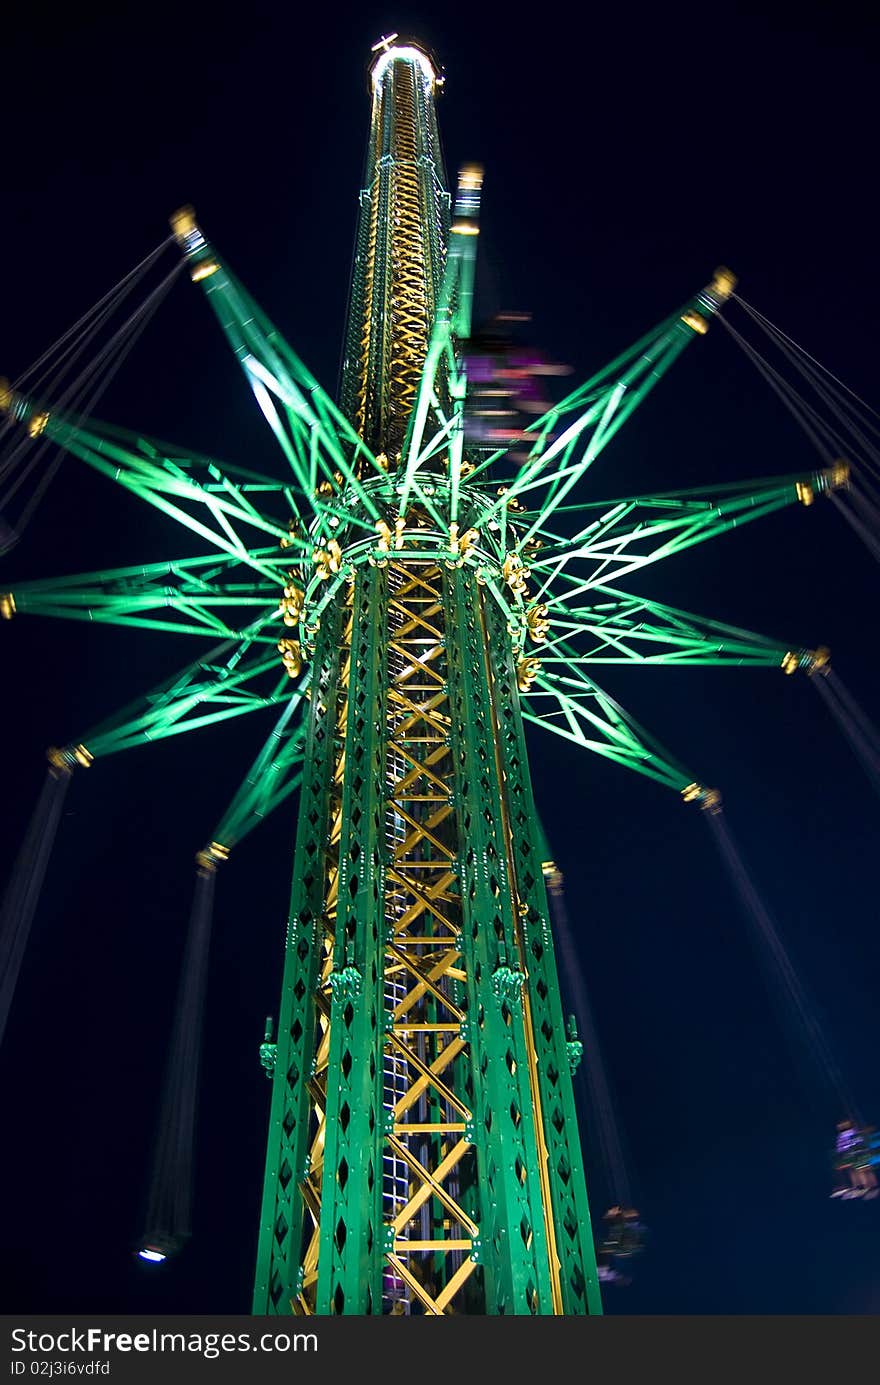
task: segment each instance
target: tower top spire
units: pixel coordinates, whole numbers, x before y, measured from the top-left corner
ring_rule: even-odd
[[[391,63],[402,60],[415,63],[432,84],[442,85],[442,78],[438,65],[427,49],[416,40],[402,38],[396,33],[383,37],[370,49],[374,56],[369,69],[373,86],[377,86]]]

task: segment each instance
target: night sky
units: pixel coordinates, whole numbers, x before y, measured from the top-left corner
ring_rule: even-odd
[[[191,201],[208,236],[322,381],[335,391],[369,112],[366,70],[371,44],[395,29],[433,47],[447,71],[438,114],[450,178],[465,160],[486,165],[477,311],[530,310],[534,343],[583,378],[684,302],[723,262],[738,273],[742,295],[876,405],[876,227],[866,200],[873,160],[877,33],[852,5],[703,9],[538,6],[528,25],[503,6],[341,7],[127,5],[70,7],[60,20],[36,3],[7,23],[0,102],[5,153],[0,371],[13,378],[166,234],[168,214]],[[106,759],[75,775],[0,1060],[4,1312],[249,1312],[270,1092],[257,1056],[266,1014],[276,1014],[295,815],[290,802],[234,852],[218,883],[199,1124],[194,1238],[180,1259],[157,1272],[135,1259],[197,849],[207,840],[271,724],[272,712]],[[841,1112],[807,1059],[777,983],[768,982],[702,816],[666,790],[536,729],[530,743],[537,800],[559,865],[630,1165],[634,1198],[653,1234],[630,1287],[605,1295],[608,1313],[873,1313],[880,1310],[880,1202],[832,1202],[829,1150]],[[875,1022],[880,969],[875,886],[880,803],[808,679],[767,669],[601,670],[597,679],[703,781],[723,789],[728,820],[865,1117],[880,1124]],[[629,589],[802,646],[829,645],[844,683],[877,719],[876,566],[830,503],[790,509],[649,569]],[[582,499],[815,470],[816,453],[721,328],[691,347],[591,471]],[[44,747],[71,741],[198,653],[194,638],[21,617],[0,629],[4,812],[0,874],[7,874],[44,776]],[[209,308],[184,275],[99,407],[99,416],[263,471],[283,466]],[[172,522],[68,458],[20,545],[1,562],[0,590],[18,580],[198,552]],[[588,1136],[591,1199],[598,1214],[609,1197]]]

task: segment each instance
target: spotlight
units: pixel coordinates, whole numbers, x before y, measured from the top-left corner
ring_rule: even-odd
[[[160,1263],[165,1261],[167,1257],[166,1253],[152,1246],[146,1246],[138,1251],[138,1255],[142,1260],[153,1263]]]
[[[156,1232],[145,1237],[137,1249],[137,1257],[148,1263],[155,1264],[161,1264],[178,1253],[182,1248],[185,1238],[169,1233]]]

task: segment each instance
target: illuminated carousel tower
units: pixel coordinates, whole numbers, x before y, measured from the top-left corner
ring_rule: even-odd
[[[235,844],[298,787],[301,795],[277,1037],[268,1032],[260,1055],[273,1084],[254,1306],[255,1313],[580,1314],[602,1311],[570,1073],[582,1047],[564,1021],[544,882],[554,877],[535,812],[523,731],[525,719],[712,809],[714,801],[593,679],[595,665],[764,666],[816,672],[828,651],[801,649],[625,591],[625,577],[746,523],[848,485],[843,461],[815,473],[616,499],[583,499],[575,488],[648,393],[730,297],[735,282],[728,270],[513,438],[491,445],[464,427],[481,171],[465,167],[452,200],[446,190],[435,119],[436,65],[419,45],[381,41],[371,66],[372,118],[339,404],[332,400],[202,233],[190,207],[171,218],[183,265],[206,294],[282,454],[279,471],[266,475],[76,414],[70,388],[55,399],[0,381],[2,432],[27,472],[46,446],[68,453],[188,530],[205,545],[198,555],[18,583],[0,592],[0,619],[24,614],[118,624],[213,644],[169,679],[67,747],[52,751],[47,813],[55,825],[69,775],[109,754],[275,707],[277,720],[199,861],[199,901]],[[16,922],[0,1004],[8,1009],[27,930]]]
[[[519,699],[516,662],[507,616],[488,590],[475,555],[489,498],[465,492],[461,429],[438,422],[456,391],[455,361],[438,358],[420,395],[435,321],[466,330],[472,253],[461,249],[475,232],[480,173],[464,170],[452,222],[435,118],[436,68],[420,47],[385,44],[373,62],[371,127],[346,343],[341,405],[382,471],[358,465],[359,481],[320,560],[330,576],[351,565],[313,626],[312,694],[277,1045],[254,1311],[361,1314],[386,1312],[581,1313],[600,1310],[585,1184]]]

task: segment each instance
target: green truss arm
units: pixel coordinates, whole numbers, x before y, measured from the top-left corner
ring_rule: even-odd
[[[301,782],[307,724],[301,719],[295,726],[291,727],[294,712],[300,708],[306,694],[309,678],[307,673],[288,697],[278,720],[256,758],[251,768],[216,829],[213,842],[228,849],[238,843],[293,792]]]
[[[550,487],[541,504],[542,521],[536,519],[521,536],[521,543],[528,542],[553,511],[557,509],[584,473],[691,341],[706,332],[709,320],[728,298],[735,281],[728,271],[718,270],[713,281],[678,314],[670,318],[539,419],[531,428],[536,440],[519,474],[486,512],[484,522],[499,516],[504,531],[506,523],[506,508],[511,500],[539,487]],[[504,448],[480,464],[471,480],[503,454]],[[548,441],[558,425],[572,418],[552,441]]]
[[[407,460],[398,511],[399,518],[405,517],[414,485],[423,503],[430,504],[417,482],[417,470],[443,447],[448,448],[451,487],[450,518],[454,524],[458,519],[463,449],[463,409],[466,390],[466,373],[455,352],[454,340],[468,337],[470,333],[482,169],[470,166],[460,171],[444,274],[434,318],[432,332],[404,450]],[[441,376],[452,406],[448,417],[441,406]],[[429,413],[433,413],[436,426],[426,443],[425,434]]]
[[[622,707],[582,671],[577,651],[565,646],[567,673],[540,669],[523,705],[523,714],[526,719],[566,739],[680,792],[695,781],[695,777],[682,768]]]
[[[269,653],[257,637],[269,618],[263,617],[241,636],[223,642],[95,728],[77,744],[93,758],[198,729],[276,704],[289,696],[289,679],[285,671],[279,678],[278,652]]]
[[[539,654],[542,666],[569,664],[568,640],[578,640],[578,657],[589,664],[784,666],[794,655],[795,665],[808,664],[813,652],[787,645],[740,628],[608,587],[594,588],[594,605],[566,607],[563,597],[554,605],[553,630],[560,633],[542,644]]]
[[[541,583],[535,599],[539,599],[571,561],[592,561],[595,565],[590,575],[575,582],[565,598],[548,599],[548,609],[604,584],[608,577],[615,581],[627,574],[797,502],[811,503],[816,494],[829,492],[839,484],[835,468],[814,474],[808,479],[790,477],[741,483],[718,489],[712,496],[700,491],[680,491],[663,496],[635,497],[583,507],[597,516],[573,537],[531,561],[531,569]]]
[[[257,610],[276,605],[280,574],[271,582],[259,577],[237,559],[209,555],[13,584],[0,601],[0,614],[21,613],[214,637],[236,635],[236,628],[228,622],[244,616],[250,622]],[[258,554],[270,562],[276,561],[277,547]],[[224,581],[227,576],[237,576],[245,580]],[[271,633],[257,638],[275,641]]]
[[[10,411],[14,420],[34,436],[43,435],[153,506],[166,513],[217,548],[267,576],[272,576],[271,565],[251,553],[251,544],[241,537],[234,526],[245,525],[268,537],[305,549],[311,547],[304,539],[290,537],[289,528],[260,512],[250,499],[248,487],[258,484],[248,472],[238,485],[217,464],[197,454],[188,454],[181,449],[170,450],[159,442],[93,420],[85,421],[59,412],[41,411],[37,403],[13,394]],[[296,512],[291,489],[275,482],[273,492]],[[260,483],[262,491],[274,484],[264,478]]]
[[[358,475],[363,469],[385,478],[384,469],[345,416],[283,338],[281,334],[209,245],[196,223],[192,209],[186,207],[171,218],[175,236],[190,266],[193,280],[200,282],[263,412],[319,525],[316,537],[327,536],[330,515],[351,519],[346,512],[354,498],[360,501],[375,522],[381,517],[369,491],[364,489]],[[319,499],[318,486],[323,481],[336,501],[345,499],[345,507]]]

